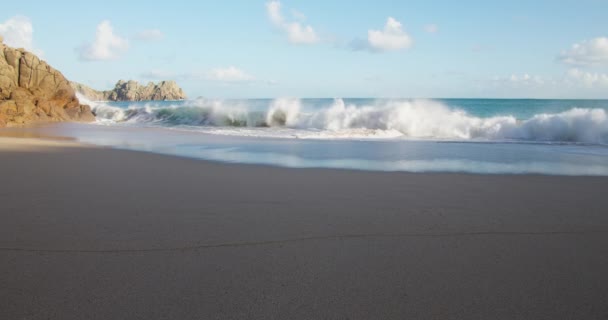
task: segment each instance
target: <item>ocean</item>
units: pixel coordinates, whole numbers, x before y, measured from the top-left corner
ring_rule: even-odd
[[[183,101],[115,102],[93,102],[80,98],[92,106],[97,118],[94,126],[68,125],[63,134],[73,136],[84,142],[119,148],[164,153],[215,161],[269,165],[299,168],[332,168],[364,170],[423,172],[457,172],[492,174],[608,175],[608,100],[442,99],[264,99],[230,100],[199,99]]]

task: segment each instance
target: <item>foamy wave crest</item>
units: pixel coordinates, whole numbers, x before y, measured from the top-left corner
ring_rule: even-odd
[[[144,123],[154,123],[169,126],[188,126],[198,128],[212,127],[218,130],[202,130],[214,133],[222,133],[272,136],[271,132],[290,132],[284,137],[313,138],[359,138],[367,136],[378,138],[396,138],[456,140],[481,140],[494,141],[499,140],[565,142],[608,144],[608,115],[604,109],[592,109],[574,108],[564,112],[551,114],[538,114],[526,120],[519,120],[510,115],[484,118],[471,115],[460,109],[449,107],[442,103],[429,100],[391,101],[370,105],[347,104],[341,99],[335,99],[330,106],[322,108],[304,108],[299,99],[278,99],[261,108],[255,108],[244,102],[199,99],[169,106],[148,105],[120,108],[101,103],[91,103],[99,122]]]
[[[134,105],[124,108],[113,106],[100,102],[88,102],[96,116],[98,122],[103,123],[131,123],[148,124],[153,123],[173,126],[177,125],[200,126],[256,127],[265,126],[264,112],[253,112],[248,110],[246,106],[236,103],[232,104],[226,103],[220,100],[213,100],[199,99],[181,103],[177,102],[175,104],[159,106],[151,102],[144,105]]]
[[[107,105],[105,102],[99,101],[93,101],[87,98],[83,95],[77,92],[76,95],[79,100],[81,104],[89,105],[96,117],[97,123],[120,122],[124,120],[124,109]]]
[[[300,112],[301,108],[301,104],[299,99],[277,99],[272,102],[266,114],[266,120],[265,125],[274,127],[277,126],[300,127],[299,122],[299,118],[303,116]]]
[[[501,117],[484,119],[473,117],[461,110],[449,108],[439,102],[424,100],[405,102],[389,102],[384,105],[359,107],[352,105],[346,105],[342,99],[336,99],[333,105],[328,109],[300,118],[299,126],[336,131],[348,129],[365,129],[395,131],[400,132],[404,137],[415,138],[460,139],[467,139],[483,137],[494,138],[503,125],[516,125],[516,120],[512,117]]]
[[[580,142],[595,143],[608,143],[608,115],[604,109],[589,109],[575,108],[565,112],[554,114],[542,114],[536,115],[530,119],[525,121],[520,125],[505,132],[505,136],[523,140],[552,141]]]
[[[406,138],[461,140],[510,140],[564,142],[608,143],[608,119],[605,109],[585,109],[575,108],[561,113],[551,114],[538,114],[527,120],[519,121],[513,116],[505,116],[482,118],[473,116],[462,110],[450,108],[440,102],[425,100],[388,102],[382,105],[364,106],[346,105],[342,99],[336,99],[330,108],[308,113],[303,112],[298,100],[281,99],[273,102],[267,114],[267,126],[285,126],[291,128],[323,130],[301,137],[344,137],[352,134],[359,137],[366,132],[375,137],[382,136],[394,138],[396,133]]]
[[[342,99],[337,99],[330,108],[307,116],[299,117],[298,126],[304,128],[314,128],[335,131],[350,129],[368,129],[398,132],[407,138],[470,140],[515,140],[561,142],[608,143],[608,117],[605,109],[587,109],[575,108],[561,113],[551,114],[538,114],[527,120],[519,121],[513,116],[503,116],[484,118],[472,116],[461,110],[448,107],[438,102],[425,100],[406,102],[390,102],[382,106],[369,106],[361,107],[345,105]]]

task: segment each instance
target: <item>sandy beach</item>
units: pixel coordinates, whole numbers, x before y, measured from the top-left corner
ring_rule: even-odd
[[[0,13],[0,320],[427,320],[608,320],[608,38],[606,16],[608,1],[438,1],[159,1],[152,4],[134,1],[4,1]]]
[[[608,315],[608,255],[605,250],[608,244],[608,178],[581,177],[382,173],[343,170],[293,169],[217,163],[146,153],[83,146],[70,141],[0,138],[0,203],[0,311],[3,319],[605,319]]]

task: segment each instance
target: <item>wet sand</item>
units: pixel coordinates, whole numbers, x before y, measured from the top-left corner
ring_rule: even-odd
[[[83,146],[70,141],[58,142],[30,139],[0,138],[0,319],[607,319],[608,311],[608,177],[581,177],[390,173],[316,169],[293,169],[217,163],[160,155]]]

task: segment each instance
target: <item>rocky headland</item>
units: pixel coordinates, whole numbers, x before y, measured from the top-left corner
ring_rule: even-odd
[[[95,118],[89,106],[80,104],[75,92],[66,78],[59,72],[33,54],[21,48],[13,48],[4,44],[0,36],[0,127],[44,122],[67,121],[93,121]]]
[[[163,81],[157,83],[150,82],[145,86],[136,81],[131,80],[129,81],[120,80],[116,84],[113,90],[99,91],[82,84],[74,82],[70,83],[73,89],[88,99],[95,101],[141,101],[164,100],[182,100],[187,98],[184,92],[175,81]]]

